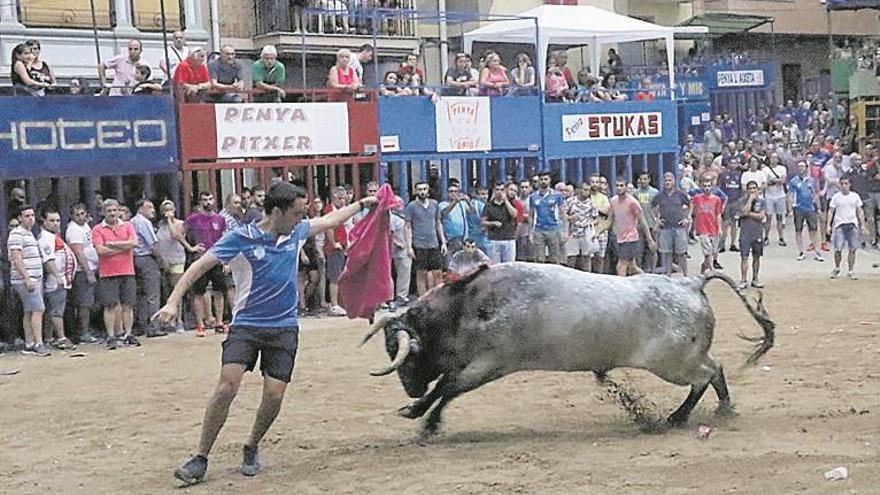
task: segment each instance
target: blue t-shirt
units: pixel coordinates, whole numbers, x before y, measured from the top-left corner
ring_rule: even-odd
[[[232,324],[265,328],[288,328],[297,326],[298,300],[298,290],[297,283],[299,254],[308,237],[310,224],[307,219],[295,226],[290,236],[279,236],[261,231],[255,224],[247,224],[225,234],[210,250],[222,263],[229,265],[236,288],[236,300],[232,312]]]
[[[557,209],[562,207],[564,202],[562,196],[557,192],[552,190],[547,193],[542,195],[540,191],[533,192],[530,197],[530,206],[535,212],[535,229],[541,231],[550,231],[558,229],[560,225],[556,215]]]
[[[816,211],[816,206],[814,200],[818,188],[815,180],[809,176],[803,178],[796,176],[789,181],[789,190],[795,194],[795,202],[794,207],[797,211],[804,212],[812,212]]]
[[[466,203],[462,201],[458,202],[445,216],[441,212],[450,205],[450,201],[444,201],[439,204],[445,236],[447,240],[456,239],[462,239],[467,236],[468,229],[467,226],[467,211],[468,207]]]
[[[475,198],[471,200],[474,207],[474,212],[467,215],[468,235],[471,239],[473,239],[478,247],[483,250],[488,246],[488,239],[482,228],[481,221],[481,217],[486,204],[481,200]]]
[[[719,186],[723,192],[727,195],[729,202],[735,202],[742,196],[741,179],[741,172],[726,170],[720,174],[718,180]]]

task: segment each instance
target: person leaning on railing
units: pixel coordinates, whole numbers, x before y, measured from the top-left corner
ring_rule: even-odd
[[[252,77],[254,89],[258,91],[251,99],[255,102],[262,102],[279,103],[285,98],[286,93],[282,88],[286,81],[286,74],[284,65],[277,58],[277,51],[275,47],[271,45],[265,45],[261,52],[261,58],[252,65]]]
[[[462,96],[466,95],[469,89],[474,88],[478,85],[478,80],[469,69],[470,57],[467,53],[458,53],[455,59],[455,66],[448,69],[444,78],[445,87],[444,94],[451,96]]]
[[[208,67],[212,91],[205,95],[205,100],[217,103],[239,103],[244,100],[240,92],[244,90],[244,66],[235,56],[235,49],[230,45],[224,45],[221,49],[221,54],[220,58],[210,61]]]
[[[327,87],[332,89],[353,90],[361,87],[361,82],[354,68],[348,65],[352,55],[350,51],[346,49],[340,49],[336,55],[336,64],[329,69],[327,83]]]
[[[510,84],[507,73],[507,69],[501,64],[501,57],[494,52],[487,55],[485,59],[485,66],[481,69],[479,80],[481,96],[498,96],[506,94]]]
[[[210,76],[205,62],[206,56],[205,50],[202,46],[191,50],[189,56],[177,66],[174,75],[174,92],[177,99],[189,103],[200,102],[206,90],[211,88]]]
[[[47,82],[37,80],[32,77],[32,66],[34,59],[34,55],[30,46],[23,43],[14,47],[11,58],[13,62],[11,68],[11,78],[13,85],[14,94],[21,94],[35,96],[45,96],[45,89],[52,85]]]
[[[536,86],[536,78],[535,69],[531,64],[529,56],[524,53],[519,53],[516,59],[516,66],[510,70],[511,92],[515,95],[528,95],[533,94]]]

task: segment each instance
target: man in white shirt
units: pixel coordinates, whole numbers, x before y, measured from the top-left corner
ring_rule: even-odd
[[[866,230],[862,199],[858,194],[850,190],[850,180],[847,176],[839,180],[840,191],[835,194],[829,202],[828,223],[828,231],[832,233],[835,266],[830,277],[833,279],[839,276],[843,249],[848,246],[848,270],[847,277],[852,280],[858,279],[853,271],[857,251],[861,245],[861,233]]]
[[[749,169],[742,173],[740,178],[742,190],[746,190],[748,183],[753,181],[757,183],[760,191],[762,191],[766,188],[767,180],[767,176],[765,172],[759,168],[760,162],[755,159],[749,159],[748,163]]]
[[[98,256],[92,241],[92,232],[87,222],[88,208],[83,204],[76,204],[70,209],[71,219],[66,232],[66,240],[76,258],[78,266],[74,278],[71,296],[77,315],[79,342],[84,343],[96,343],[100,341],[90,329],[90,321],[92,309],[94,305],[94,295],[96,283],[96,272],[98,268]]]
[[[55,332],[55,339],[52,345],[59,350],[71,350],[76,349],[65,335],[64,320],[68,289],[72,288],[73,281],[77,267],[75,255],[59,234],[61,221],[60,215],[57,211],[47,210],[41,213],[42,226],[38,240],[38,244],[44,260],[44,294],[45,312],[50,320]]]
[[[353,68],[357,74],[359,81],[363,82],[364,69],[362,65],[371,63],[374,53],[374,47],[368,43],[362,45],[357,53],[350,57],[348,66]]]
[[[779,245],[783,247],[787,245],[783,237],[784,227],[784,220],[788,210],[788,204],[785,188],[787,181],[787,170],[785,166],[780,163],[780,158],[778,153],[774,152],[770,154],[768,164],[763,169],[766,179],[766,188],[764,192],[765,198],[767,205],[767,220],[764,226],[765,233],[764,240],[765,244],[769,244],[769,236],[772,222],[775,216]]]
[[[172,44],[168,46],[168,60],[170,64],[170,71],[166,66],[166,61],[163,57],[159,62],[160,67],[166,75],[166,79],[170,81],[174,79],[174,75],[177,67],[182,61],[187,59],[190,54],[190,50],[186,43],[186,39],[185,34],[181,31],[175,31],[172,36]]]

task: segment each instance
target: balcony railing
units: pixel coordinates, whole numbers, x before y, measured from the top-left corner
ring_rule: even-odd
[[[416,0],[313,0],[308,2],[295,2],[288,0],[255,0],[255,10],[257,25],[257,35],[282,32],[328,35],[347,35],[372,36],[375,25],[378,36],[414,37],[417,33],[414,19],[406,14],[416,9]],[[383,16],[375,15],[376,9],[382,9]],[[394,11],[400,11],[400,15],[394,15]],[[307,3],[306,7],[298,6]]]

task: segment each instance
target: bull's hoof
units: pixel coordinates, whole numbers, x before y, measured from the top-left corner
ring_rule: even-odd
[[[398,409],[397,412],[398,415],[404,418],[411,419],[416,419],[422,416],[424,413],[418,410],[413,404],[409,404]]]
[[[733,404],[725,404],[727,405],[720,404],[714,411],[715,415],[722,418],[730,419],[738,416],[740,414],[735,411]]]
[[[690,415],[684,415],[673,413],[667,419],[667,423],[669,427],[674,428],[680,428],[685,427],[687,423]]]
[[[422,431],[420,432],[419,439],[426,439],[437,436],[439,433],[439,424],[433,423],[426,423],[423,427]]]

